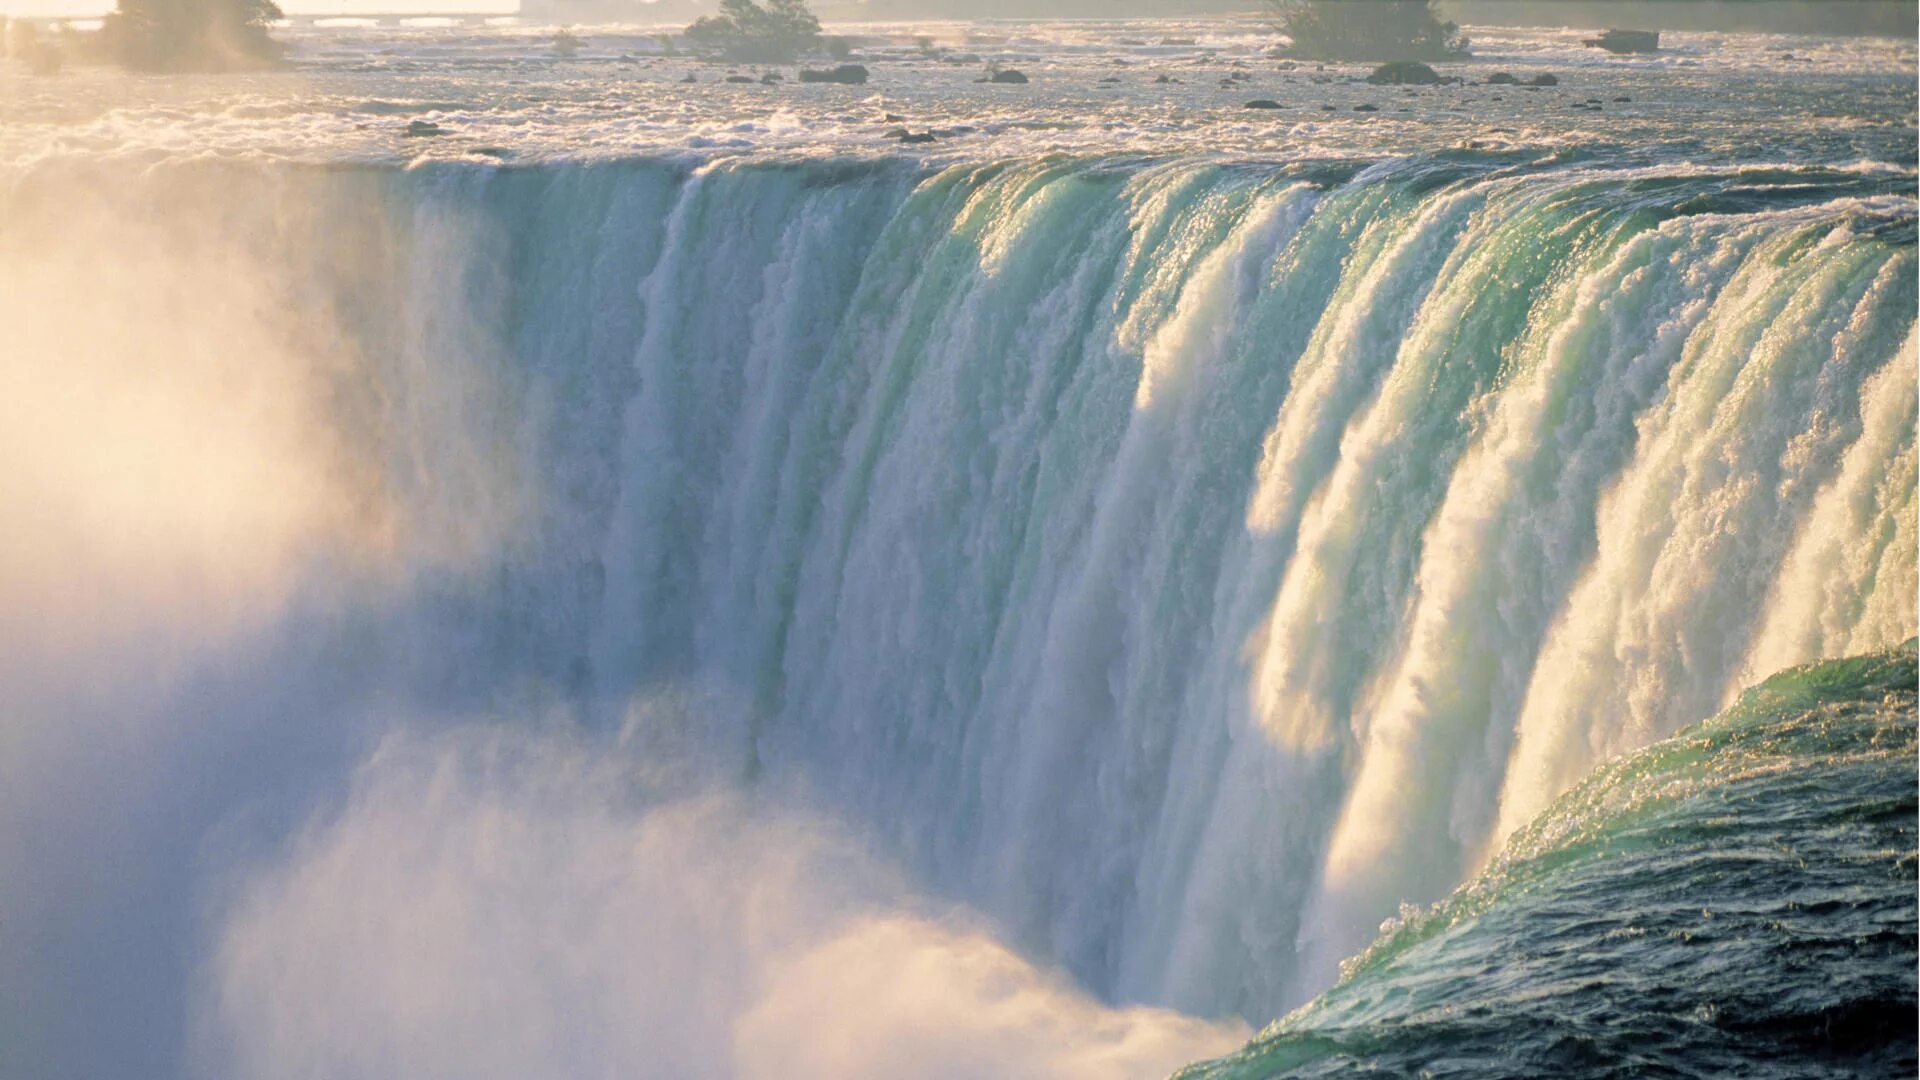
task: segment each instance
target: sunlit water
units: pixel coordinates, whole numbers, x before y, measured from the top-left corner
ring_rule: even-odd
[[[1255,20],[847,26],[872,79],[866,86],[800,85],[796,66],[731,66],[663,55],[656,35],[673,27],[584,28],[582,51],[568,60],[552,55],[552,27],[288,28],[295,72],[255,77],[125,79],[76,69],[58,80],[7,79],[0,155],[13,160],[65,149],[134,156],[180,152],[282,156],[304,161],[449,159],[578,160],[645,154],[697,158],[778,153],[841,158],[899,154],[888,132],[903,126],[940,133],[941,142],[911,149],[927,160],[1026,156],[1046,152],[1159,154],[1213,152],[1287,161],[1331,154],[1401,154],[1476,147],[1550,149],[1624,159],[1912,164],[1913,42],[1748,35],[1667,34],[1660,55],[1617,58],[1579,44],[1589,31],[1474,30],[1474,60],[1443,67],[1469,86],[1387,88],[1354,84],[1364,65],[1291,65],[1267,58],[1274,36]],[[1495,72],[1556,75],[1560,86],[1540,89],[1480,84]],[[1034,80],[1025,87],[978,84],[989,62],[1021,70]],[[414,118],[440,123],[451,133],[426,140],[402,134]],[[780,73],[780,85],[727,85],[725,76]],[[1257,98],[1278,102],[1279,111],[1247,110]],[[920,38],[930,38],[936,55],[921,55]]]
[[[1671,34],[1656,57],[1605,58],[1567,32],[1481,31],[1459,87],[1373,88],[1350,66],[1281,65],[1249,22],[853,27],[868,86],[720,83],[734,69],[661,55],[650,30],[592,30],[579,57],[553,58],[541,29],[290,29],[292,72],[236,77],[0,76],[0,1076],[1153,1076],[1234,1050],[1258,1027],[1345,981],[1226,1065],[1226,1076],[1341,1069],[1609,1072],[1629,1053],[1678,1074],[1909,1068],[1891,1018],[1912,1014],[1913,834],[1883,811],[1911,754],[1912,694],[1847,684],[1806,707],[1859,713],[1866,751],[1797,750],[1798,713],[1767,713],[1759,740],[1698,734],[1633,759],[1789,666],[1894,648],[1916,629],[1915,54],[1913,43]],[[1635,862],[1649,818],[1581,804],[1662,785],[1674,746],[1694,756],[1670,810],[1676,864]],[[1733,880],[1712,868],[1822,841],[1792,832],[1800,812],[1864,824],[1832,878],[1787,857]],[[1668,871],[1702,912],[1759,914],[1714,952],[1655,881]],[[1756,1020],[1756,984],[1843,985]],[[1832,766],[1838,779],[1815,795],[1743,778]],[[1553,898],[1607,893],[1605,932]],[[1484,85],[1494,71],[1558,76],[1551,89]],[[988,61],[1028,72],[1027,87],[976,84]],[[1407,1024],[1461,1051],[1448,1065]]]

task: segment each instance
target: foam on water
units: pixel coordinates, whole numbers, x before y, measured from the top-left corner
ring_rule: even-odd
[[[791,67],[777,85],[725,86],[722,76],[762,71],[663,55],[655,26],[593,28],[581,53],[565,60],[550,53],[552,27],[294,27],[283,30],[296,68],[283,74],[150,80],[80,69],[50,81],[0,69],[0,162],[71,153],[150,159],[176,153],[396,162],[468,157],[522,161],[669,154],[697,158],[774,152],[810,156],[879,156],[900,151],[886,133],[903,125],[941,135],[921,156],[943,161],[1061,152],[1158,154],[1225,151],[1295,160],[1321,155],[1406,153],[1452,147],[1598,148],[1674,160],[1770,155],[1769,161],[1910,164],[1915,53],[1912,42],[1692,34],[1666,35],[1669,48],[1656,57],[1614,58],[1580,47],[1572,31],[1474,30],[1479,49],[1471,62],[1446,66],[1470,85],[1434,88],[1365,87],[1363,65],[1293,65],[1268,58],[1273,36],[1254,20],[838,26],[874,73],[867,87],[798,85]],[[1479,85],[1495,71],[1558,74],[1562,85],[1546,89]],[[1035,78],[1027,88],[976,84],[989,61],[1021,68]],[[402,135],[412,118],[441,124],[450,134],[425,140]],[[1248,111],[1255,97],[1278,100],[1279,111]],[[916,42],[930,36],[943,53],[923,56]]]

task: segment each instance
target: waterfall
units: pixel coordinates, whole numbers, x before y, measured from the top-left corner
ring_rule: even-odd
[[[114,179],[77,164],[23,167],[1,194],[0,236],[48,256],[7,270],[6,323],[33,331],[37,363],[119,378],[70,293],[95,280],[105,304],[154,297],[155,332],[249,358],[180,398],[186,409],[270,369],[312,390],[313,414],[275,421],[303,453],[253,458],[254,436],[208,451],[313,482],[269,485],[313,501],[273,519],[272,577],[327,697],[447,714],[538,700],[578,724],[700,759],[735,786],[802,797],[871,834],[923,889],[979,910],[1023,953],[1060,965],[1101,999],[1266,1020],[1314,995],[1404,902],[1437,901],[1594,765],[1716,713],[1753,679],[1792,664],[1894,646],[1915,633],[1915,260],[1910,176],[1896,170],[1592,165],[1459,152],[1377,163],[1044,158],[923,170],[912,163],[629,162],[334,170],[181,162]],[[103,238],[168,245],[176,260],[108,282],[88,275]],[[0,375],[16,409],[43,370],[14,361]],[[633,723],[668,696],[700,703],[672,724]],[[243,516],[222,543],[262,533]]]

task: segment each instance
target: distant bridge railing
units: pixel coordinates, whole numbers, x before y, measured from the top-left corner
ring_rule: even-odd
[[[516,12],[491,11],[487,12],[379,12],[371,13],[349,12],[326,13],[304,12],[286,15],[277,25],[293,27],[311,27],[322,24],[365,25],[377,27],[454,25],[461,26],[481,26],[495,21],[527,18]],[[86,29],[97,25],[108,12],[103,10],[97,13],[56,15],[38,14],[8,16],[0,12],[0,20],[30,24],[42,30],[55,31],[67,27]]]

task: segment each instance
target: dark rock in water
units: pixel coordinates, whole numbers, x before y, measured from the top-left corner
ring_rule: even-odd
[[[690,73],[680,80],[683,84],[693,84],[699,81],[695,74]]]
[[[904,122],[906,118],[900,115],[891,113],[888,113],[883,116],[882,122],[897,123]]]
[[[1117,84],[1122,81],[1119,77],[1109,76],[1099,80],[1099,84],[1105,85],[1112,84]]]
[[[1418,61],[1395,61],[1378,66],[1367,76],[1366,82],[1376,85],[1437,85],[1440,81],[1439,74],[1431,67]]]
[[[1550,73],[1542,73],[1528,80],[1525,85],[1533,87],[1549,87],[1558,86],[1560,81],[1556,76]]]
[[[749,76],[739,75],[729,75],[723,81],[729,84],[752,84],[758,81]]]
[[[1354,106],[1353,111],[1358,112],[1378,112],[1378,106],[1363,103],[1359,105]]]
[[[1488,85],[1517,85],[1520,80],[1512,74],[1507,72],[1497,72],[1488,76],[1484,82]]]
[[[911,145],[930,144],[937,141],[937,136],[930,131],[915,133],[909,132],[902,135],[899,141],[904,145]]]
[[[862,85],[868,81],[870,73],[865,66],[857,64],[843,64],[831,69],[822,70],[814,69],[802,69],[799,74],[799,80],[803,83],[829,83],[847,85]]]
[[[765,85],[772,85],[784,81],[784,77],[780,73],[774,72],[769,72],[761,76],[759,81]]]
[[[1335,105],[1328,103],[1324,103],[1319,107],[1323,111],[1332,112],[1337,111],[1337,107]]]
[[[1617,96],[1612,100],[1617,103],[1630,103],[1633,99],[1628,96]]]
[[[1597,47],[1616,54],[1651,53],[1659,51],[1659,31],[1609,29],[1599,37],[1585,40],[1584,44],[1590,47]]]
[[[1247,102],[1243,108],[1257,110],[1276,110],[1284,107],[1278,102],[1271,99],[1256,99]]]
[[[1176,83],[1179,81],[1166,74],[1162,74],[1156,77],[1154,81],[1156,85],[1164,85]]]
[[[1027,85],[1030,81],[1027,75],[1017,70],[1005,69],[993,71],[988,77],[977,81],[985,83],[1004,85]]]
[[[421,120],[415,120],[409,123],[404,133],[404,137],[428,137],[449,134],[448,130],[433,122]]]

